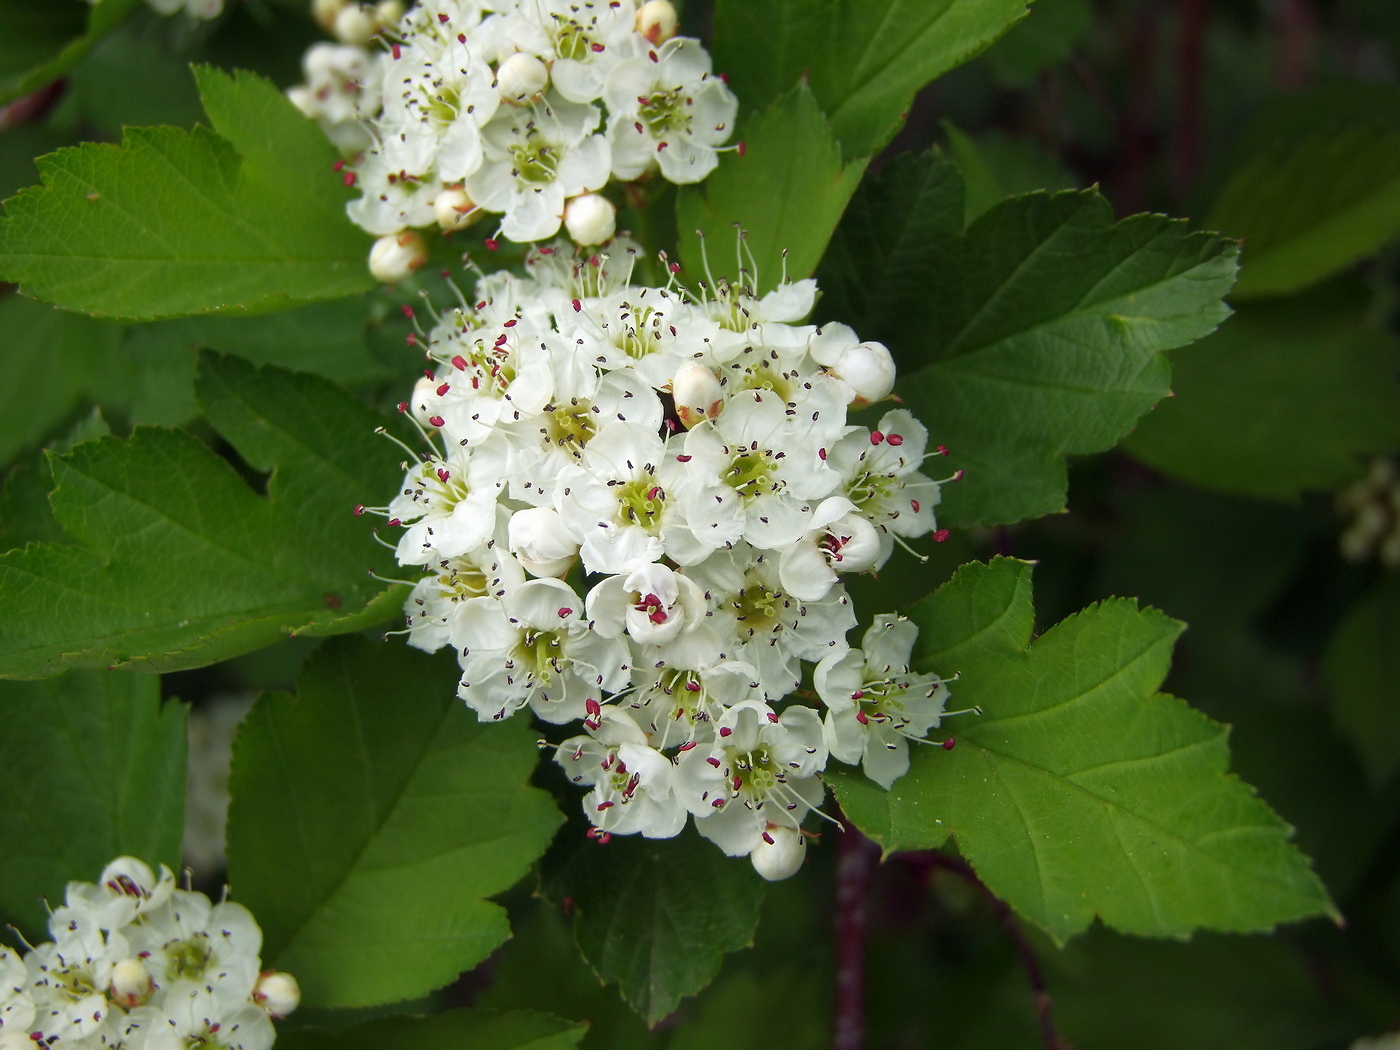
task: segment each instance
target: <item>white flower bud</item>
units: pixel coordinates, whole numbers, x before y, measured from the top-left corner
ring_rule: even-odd
[[[429,256],[427,246],[421,235],[415,231],[406,230],[378,238],[372,247],[369,256],[369,269],[376,279],[385,283],[395,283],[406,278],[424,264]]]
[[[723,408],[723,395],[719,380],[710,368],[694,361],[681,366],[672,382],[672,392],[678,417],[688,431],[706,419],[713,418]]]
[[[382,0],[374,7],[377,20],[381,29],[391,28],[399,22],[405,13],[405,5],[399,0]]]
[[[858,406],[877,402],[889,397],[893,389],[896,371],[895,364],[889,350],[882,344],[874,341],[859,344],[844,351],[831,370],[854,391],[854,404]]]
[[[636,18],[636,30],[656,47],[675,36],[678,28],[678,17],[674,5],[668,0],[649,0],[639,8]]]
[[[253,994],[254,1000],[276,1018],[284,1018],[297,1009],[301,996],[299,986],[294,976],[286,972],[270,971],[261,974],[255,986]]]
[[[348,0],[312,0],[311,11],[314,19],[327,34],[334,34],[337,15],[347,6]]]
[[[538,57],[522,52],[516,52],[500,62],[496,75],[497,85],[503,100],[513,103],[521,103],[542,93],[548,84],[549,76],[547,67]]]
[[[861,513],[852,513],[843,517],[827,528],[829,557],[833,560],[833,567],[842,573],[858,573],[876,567],[882,557],[882,545],[879,530]]]
[[[373,11],[358,4],[352,4],[341,9],[335,16],[333,35],[343,43],[359,46],[366,46],[371,42],[379,28],[377,19]]]
[[[426,427],[433,426],[432,417],[437,414],[440,400],[436,393],[436,389],[441,383],[440,379],[420,376],[416,382],[409,405],[413,417],[422,425]]]
[[[508,527],[508,545],[528,572],[537,577],[561,577],[569,570],[578,554],[579,546],[570,536],[559,514],[550,507],[537,507],[516,512],[511,518]]]
[[[112,1001],[129,1010],[148,1002],[154,990],[153,980],[143,960],[138,957],[130,957],[117,962],[113,968],[110,987]]]
[[[770,824],[750,855],[751,863],[760,876],[769,881],[779,881],[789,878],[799,870],[804,862],[806,849],[805,840],[798,829]]]
[[[600,245],[611,239],[616,231],[616,207],[602,195],[589,193],[573,198],[565,208],[564,222],[569,234],[578,244],[586,246]]]
[[[445,231],[454,231],[463,229],[470,225],[483,214],[460,185],[446,188],[434,199],[434,208],[438,224]]]
[[[320,117],[322,110],[321,103],[311,88],[305,85],[296,85],[287,89],[286,94],[293,105],[307,117],[314,120]]]

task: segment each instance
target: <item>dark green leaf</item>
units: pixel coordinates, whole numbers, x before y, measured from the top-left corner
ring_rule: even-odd
[[[0,104],[34,91],[61,77],[84,57],[97,41],[127,18],[141,0],[104,0],[89,6],[76,0],[47,0],[41,4],[21,0],[5,0],[0,5]]]
[[[127,665],[157,671],[204,665],[272,643],[294,633],[310,635],[357,630],[395,616],[404,588],[385,589],[366,575],[367,568],[390,565],[365,520],[350,513],[356,503],[381,501],[401,477],[399,450],[373,432],[384,420],[328,381],[207,354],[203,357],[199,391],[208,418],[254,468],[272,472],[265,498],[254,492],[228,463],[187,433],[139,427],[130,439],[102,438],[50,459],[56,485],[50,500],[58,521],[79,546],[34,545],[0,556],[0,673],[3,677],[43,677],[73,666],[94,668]]]
[[[1068,60],[1077,44],[1093,23],[1093,10],[1087,0],[1037,0],[1029,16],[1014,26],[988,50],[984,57],[1001,85],[1012,87],[1024,87],[1043,72]]]
[[[1325,666],[1334,715],[1338,724],[1355,745],[1374,784],[1385,783],[1400,764],[1400,579],[1392,573],[1377,583],[1373,590],[1352,610],[1333,635],[1327,650]]]
[[[317,126],[302,116],[271,83],[247,72],[230,75],[203,66],[196,71],[201,97],[214,129],[130,128],[121,145],[90,143],[57,152],[39,161],[43,185],[29,188],[7,203],[0,271],[31,296],[91,314],[128,319],[152,319],[190,314],[279,309],[299,302],[350,295],[373,286],[364,262],[369,240],[351,225],[342,208],[350,193],[338,185],[330,168],[338,155]]]
[[[278,1035],[278,1043],[286,1050],[565,1050],[576,1046],[587,1030],[586,1026],[545,1014],[526,1011],[500,1012],[482,1009],[450,1011],[430,1017],[385,1017],[338,1029],[296,1028]]]
[[[921,630],[917,658],[921,667],[958,680],[952,688],[959,706],[979,704],[986,713],[957,723],[955,749],[918,748],[910,772],[888,793],[853,773],[831,776],[846,814],[888,850],[938,847],[951,835],[990,889],[1060,942],[1081,931],[1097,916],[1109,927],[1142,935],[1184,936],[1199,928],[1247,932],[1314,915],[1337,913],[1304,856],[1288,842],[1289,830],[1247,786],[1228,774],[1227,730],[1173,697],[1155,692],[1167,672],[1180,623],[1128,600],[1110,599],[1064,621],[1030,644],[1034,621],[1028,563],[997,559],[989,565],[972,563],[910,613]]]
[[[548,794],[527,784],[538,758],[535,735],[525,719],[483,725],[454,695],[455,664],[449,652],[432,658],[406,647],[348,639],[330,642],[312,657],[299,677],[297,694],[265,694],[241,727],[235,749],[228,847],[230,882],[264,927],[264,961],[297,974],[307,1005],[322,1007],[364,1006],[410,999],[449,983],[484,958],[510,935],[504,908],[484,900],[515,883],[546,847],[561,819]]]
[[[950,121],[943,121],[943,127],[948,137],[950,151],[966,184],[965,223],[969,224],[1004,198],[1044,190],[1055,191],[1076,188],[1076,181],[1061,165],[1047,154],[1030,138],[1011,138],[994,129],[974,136],[965,133]]]
[[[48,915],[39,898],[60,904],[67,880],[94,881],[108,861],[125,854],[178,869],[183,826],[186,771],[185,707],[177,702],[161,704],[158,680],[153,676],[76,671],[45,682],[0,682],[0,705],[5,713],[5,731],[0,734],[0,796],[7,802],[0,810],[0,914],[33,936],[43,934]]]

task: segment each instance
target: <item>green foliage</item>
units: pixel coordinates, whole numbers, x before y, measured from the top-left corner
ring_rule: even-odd
[[[1288,843],[1289,830],[1247,786],[1229,775],[1226,730],[1172,697],[1155,691],[1169,669],[1171,649],[1183,625],[1132,601],[1111,599],[1066,620],[1032,643],[1031,564],[996,558],[990,565],[969,564],[910,614],[921,630],[916,658],[922,668],[958,678],[953,693],[960,705],[980,704],[986,714],[958,724],[955,749],[919,748],[909,774],[889,793],[854,773],[830,776],[847,815],[888,850],[939,847],[951,835],[987,886],[1059,942],[1085,929],[1095,916],[1124,933],[1181,937],[1198,928],[1246,931],[1336,910],[1305,858]]]
[[[450,652],[431,658],[407,648],[348,639],[330,642],[311,658],[298,680],[297,694],[265,694],[239,732],[231,784],[228,872],[239,899],[253,910],[264,930],[264,961],[297,974],[307,1005],[325,1007],[365,1006],[411,999],[448,983],[484,958],[510,935],[504,909],[483,899],[509,888],[543,852],[561,819],[548,794],[527,784],[538,755],[534,735],[523,721],[484,725],[454,696],[455,665]]]
[[[716,68],[725,71],[745,108],[764,108],[805,77],[821,109],[827,114],[845,159],[872,155],[894,135],[918,89],[982,50],[1025,14],[1028,0],[786,0],[758,5],[747,0],[720,0],[716,10],[714,44]]]
[[[724,955],[751,944],[763,895],[763,884],[749,864],[732,860],[689,828],[677,839],[657,843],[634,837],[615,839],[604,848],[589,843],[578,850],[549,882],[549,896],[558,901],[569,899],[578,947],[601,980],[617,984],[622,997],[653,1026],[671,1013],[684,997],[700,992],[717,974]]]
[[[1023,87],[1044,72],[1067,61],[1078,43],[1090,28],[1093,20],[1093,10],[1087,0],[1037,0],[1028,17],[1018,23],[989,49],[984,57],[1000,84],[1010,87]]]
[[[1243,239],[1245,249],[1235,297],[1279,294],[1299,290],[1371,254],[1400,231],[1400,130],[1378,126],[1321,133],[1285,148],[1259,153],[1234,175],[1206,222],[1206,226]]]
[[[711,272],[737,278],[736,229],[743,228],[762,291],[772,290],[786,273],[794,281],[813,273],[865,168],[864,160],[844,164],[829,124],[805,82],[779,99],[745,127],[745,154],[729,153],[701,188],[683,188],[678,203],[678,225],[681,232],[682,256],[692,282],[706,276],[704,261],[707,252]]]
[[[1056,191],[1076,188],[1075,179],[1031,140],[1012,138],[993,131],[973,137],[965,133],[950,121],[944,121],[943,126],[948,138],[950,154],[956,162],[965,186],[964,224],[968,225],[1004,198],[1034,192],[1041,189]]]
[[[458,1050],[468,1047],[472,1050],[565,1050],[576,1046],[587,1030],[586,1026],[544,1014],[526,1011],[503,1012],[481,1009],[461,1009],[426,1017],[384,1017],[337,1029],[298,1028],[278,1035],[278,1042],[287,1050]]]
[[[1327,649],[1325,667],[1335,720],[1357,749],[1374,784],[1386,783],[1400,764],[1400,662],[1400,577],[1389,573],[1350,612],[1334,634]]]
[[[386,568],[385,552],[374,542],[368,523],[350,513],[355,504],[384,497],[401,475],[398,450],[372,431],[385,421],[328,381],[207,354],[202,358],[199,393],[207,418],[256,470],[271,472],[265,497],[253,492],[229,463],[188,433],[139,427],[129,440],[107,437],[48,458],[56,486],[50,498],[57,520],[79,546],[35,544],[0,555],[0,601],[9,613],[0,624],[0,676],[28,678],[53,675],[70,666],[172,670],[206,664],[273,643],[292,633],[315,635],[357,630],[397,615],[403,588],[385,590],[365,575],[368,567]]]
[[[967,477],[945,491],[939,522],[953,526],[1007,523],[1064,510],[1067,484],[1063,456],[1105,451],[1129,432],[1137,418],[1167,392],[1169,366],[1161,353],[1212,331],[1229,312],[1221,300],[1234,279],[1236,247],[1220,238],[1187,231],[1184,223],[1144,214],[1113,223],[1109,205],[1094,190],[1033,195],[1002,201],[962,232],[962,187],[947,158],[934,153],[900,160],[862,189],[835,237],[820,278],[827,293],[822,312],[891,347],[904,372],[898,391]]]
[[[68,880],[94,881],[110,859],[125,854],[178,869],[183,828],[186,767],[185,706],[177,702],[161,703],[158,680],[154,676],[76,671],[45,682],[0,682],[0,707],[5,713],[5,731],[0,734],[0,796],[7,801],[0,813],[0,916],[34,938],[45,936],[47,913],[40,898],[58,906]]]
[[[0,272],[29,295],[71,309],[106,317],[147,320],[181,315],[284,308],[298,302],[350,295],[373,286],[365,265],[368,239],[351,225],[342,210],[350,192],[338,186],[330,167],[338,155],[315,124],[305,119],[270,82],[249,73],[228,74],[204,66],[195,70],[201,97],[213,129],[130,128],[121,145],[89,143],[52,154],[39,162],[43,186],[29,188],[7,203],[0,254]]]
[[[1359,476],[1365,467],[1359,456],[1400,446],[1400,343],[1392,333],[1370,327],[1354,309],[1307,299],[1247,307],[1216,334],[1172,355],[1174,398],[1159,405],[1124,444],[1135,455],[1154,467],[1204,486],[1270,498],[1293,498],[1305,490],[1331,487]]]
[[[101,0],[91,6],[63,0],[34,3],[23,0],[4,0],[0,5],[0,104],[40,88],[60,77],[85,57],[97,41],[127,18],[139,4],[141,0]]]

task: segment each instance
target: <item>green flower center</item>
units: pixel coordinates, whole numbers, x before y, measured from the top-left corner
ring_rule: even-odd
[[[167,947],[168,965],[168,972],[172,977],[196,980],[202,976],[213,954],[206,936],[196,935],[187,940],[177,942]]]
[[[590,56],[594,41],[578,23],[570,21],[564,24],[558,31],[555,38],[555,53],[561,59],[584,60]]]
[[[50,969],[48,976],[52,987],[69,999],[76,1002],[99,991],[90,970],[79,966]]]
[[[793,373],[784,372],[770,359],[761,358],[754,362],[746,365],[737,377],[736,390],[757,390],[770,391],[780,396],[785,403],[790,404],[796,401],[800,382]]]
[[[572,399],[567,406],[546,406],[547,439],[550,443],[569,450],[577,455],[596,433],[597,428],[591,403]]]
[[[622,525],[638,525],[650,532],[655,532],[659,527],[665,504],[664,494],[649,476],[643,476],[618,485],[615,491],[618,502],[617,522]]]
[[[785,603],[780,592],[771,591],[759,581],[750,576],[746,581],[746,585],[737,595],[732,603],[737,618],[749,635],[773,632],[781,627]]]
[[[776,453],[767,449],[742,448],[733,454],[729,466],[723,475],[723,480],[746,500],[766,492],[776,491],[782,484],[772,476],[776,468]]]
[[[667,91],[656,91],[639,104],[639,117],[648,128],[654,138],[663,139],[669,134],[686,134],[691,127],[691,116],[685,105],[685,97],[678,88]]]
[[[524,144],[515,144],[510,147],[513,160],[515,174],[530,185],[550,185],[555,179],[559,163],[558,154],[552,146],[547,143],[534,141]]]
[[[640,360],[652,352],[653,346],[649,343],[647,333],[648,323],[656,311],[652,307],[647,306],[635,311],[631,319],[631,323],[625,323],[619,326],[613,337],[613,344],[630,358]]]
[[[559,660],[562,654],[562,646],[559,636],[554,632],[530,629],[525,632],[515,651],[515,662],[543,683],[548,684],[559,667]]]
[[[868,504],[877,499],[890,497],[897,479],[889,473],[878,473],[866,470],[851,481],[845,494],[858,509],[862,509]]]
[[[765,747],[754,751],[740,753],[736,749],[729,752],[729,765],[734,777],[739,782],[734,786],[741,792],[746,789],[758,796],[767,796],[781,780],[782,771],[774,766],[770,753]]]

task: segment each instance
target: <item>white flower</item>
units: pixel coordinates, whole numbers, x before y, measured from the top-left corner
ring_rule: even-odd
[[[557,511],[550,507],[531,507],[516,511],[509,519],[509,546],[526,570],[536,577],[562,577],[574,565],[578,556],[579,544],[570,535]]]
[[[398,236],[413,227],[424,227],[434,223],[436,216],[434,203],[442,184],[435,176],[410,172],[397,163],[395,158],[376,147],[367,152],[354,170],[363,196],[347,203],[346,210],[350,220],[367,232],[381,237]]]
[[[618,690],[626,681],[630,667],[626,644],[591,631],[582,615],[583,603],[568,585],[553,579],[539,579],[526,582],[502,598],[475,598],[464,603],[457,617],[466,640],[458,658],[463,672],[458,694],[486,721],[507,717],[526,704],[546,722],[561,723],[580,718],[600,703],[603,693]]]
[[[805,349],[815,328],[796,324],[809,315],[814,307],[817,289],[816,280],[808,278],[794,282],[784,282],[761,297],[756,296],[750,286],[731,283],[723,279],[711,281],[696,307],[718,323],[722,331],[720,338],[726,343],[730,356],[749,345],[776,348]],[[747,277],[756,284],[758,274],[752,273]]]
[[[769,881],[779,881],[791,877],[801,868],[806,852],[805,836],[801,830],[781,825],[771,825],[764,833],[749,855],[752,865],[761,877]]]
[[[434,54],[412,46],[400,50],[398,59],[390,60],[385,67],[383,110],[379,127],[385,151],[411,173],[435,173],[441,182],[458,182],[478,169],[483,159],[481,128],[494,116],[500,100],[489,65],[471,46],[469,42],[452,41]]]
[[[663,645],[676,639],[683,631],[692,629],[704,619],[707,609],[704,593],[695,582],[663,565],[653,563],[640,566],[625,576],[619,575],[609,577],[594,587],[587,597],[587,614],[594,629],[606,637],[620,637],[624,632],[640,645]]]
[[[679,744],[686,749],[698,740],[707,741],[713,737],[714,726],[725,710],[745,700],[764,700],[757,668],[725,653],[718,632],[703,623],[662,646],[636,647],[632,675],[633,690],[624,699],[638,724],[646,730],[654,746],[663,749]]]
[[[825,721],[826,740],[832,756],[848,764],[862,763],[866,775],[886,789],[909,769],[908,740],[923,740],[929,729],[941,724],[949,689],[937,676],[910,672],[909,661],[918,631],[913,623],[897,616],[878,614],[864,636],[862,648],[828,656],[818,664],[814,677],[815,687],[828,709]]]
[[[786,590],[801,601],[817,601],[825,597],[838,579],[838,574],[863,572],[882,564],[885,556],[880,532],[865,518],[854,512],[854,505],[843,497],[828,497],[813,512],[810,531],[782,550],[779,562],[779,577]]]
[[[724,397],[720,381],[712,369],[698,362],[692,361],[679,366],[671,385],[672,395],[679,421],[688,431],[700,423],[715,416],[723,407]]]
[[[301,992],[295,977],[289,973],[274,971],[261,974],[254,989],[253,999],[275,1018],[285,1017],[295,1011],[300,1004]]]
[[[857,511],[885,533],[905,537],[917,537],[930,533],[935,527],[933,508],[940,500],[940,485],[917,471],[925,457],[927,431],[907,410],[887,412],[874,432],[862,427],[853,427],[829,449],[827,462],[843,476],[838,493],[851,500]],[[886,538],[886,551],[893,542]]]
[[[0,1036],[9,1033],[18,1033],[25,1036],[35,1017],[35,1004],[27,991],[28,975],[24,962],[14,953],[0,946]]]
[[[524,570],[508,551],[504,539],[511,515],[504,507],[496,509],[496,525],[493,536],[468,553],[439,560],[431,565],[431,574],[422,578],[413,588],[405,602],[409,644],[429,653],[449,644],[459,648],[465,642],[456,623],[458,610],[469,599],[486,596],[499,598],[525,581]]]
[[[152,1005],[133,1010],[127,1022],[127,1043],[139,1042],[142,1050],[187,1050],[191,1047],[201,1047],[207,1050],[270,1050],[275,1038],[275,1032],[267,1011],[250,1001],[233,1002],[204,986],[182,980],[168,990],[160,1007]]]
[[[117,963],[133,954],[121,932],[103,933],[92,913],[85,908],[65,906],[54,910],[48,925],[54,941],[41,944],[24,958],[28,979],[27,992],[36,1008],[32,1027],[46,1039],[67,1043],[111,1033],[111,1006],[105,994]]]
[[[680,833],[689,812],[674,792],[674,768],[672,762],[648,744],[646,736],[627,713],[611,705],[600,708],[589,723],[589,735],[572,737],[559,745],[554,758],[574,783],[593,788],[583,799],[583,811],[593,825],[603,832],[623,835],[638,833],[648,838],[668,838]]]
[[[689,184],[701,181],[718,165],[717,149],[730,137],[737,112],[737,100],[721,79],[713,75],[710,56],[697,39],[679,38],[621,62],[609,73],[603,96],[610,114],[608,137],[612,145],[612,169],[619,179],[631,180],[658,166],[663,176],[672,183]]]
[[[72,908],[87,911],[102,930],[113,930],[124,926],[141,915],[158,908],[170,899],[175,887],[174,876],[168,867],[162,865],[159,877],[142,860],[124,855],[112,861],[102,871],[98,883],[70,882],[66,890],[66,903]]]
[[[655,389],[668,388],[680,367],[691,362],[709,363],[719,326],[698,312],[672,291],[659,288],[624,288],[607,295],[574,300],[559,321],[561,331],[571,342],[592,352],[592,363],[599,368],[633,370]]]
[[[896,370],[892,355],[883,344],[876,342],[860,342],[852,329],[842,324],[828,324],[818,331],[809,342],[809,350],[813,358],[841,382],[847,394],[847,401],[859,406],[889,398],[893,390]]]
[[[389,505],[390,521],[406,524],[396,552],[400,563],[421,565],[467,555],[492,537],[496,522],[496,501],[504,483],[505,448],[502,442],[489,442],[469,448],[459,447],[450,450],[446,458],[429,457],[408,471],[399,493]]]
[[[524,52],[517,52],[504,58],[498,66],[495,86],[501,99],[514,104],[523,104],[542,95],[549,82],[549,70],[543,61],[535,55]]]
[[[731,856],[747,856],[761,841],[770,826],[798,828],[807,812],[821,804],[825,790],[816,775],[825,765],[827,754],[818,713],[807,706],[791,706],[779,715],[766,704],[746,700],[729,709],[718,722],[716,736],[709,747],[697,747],[682,753],[676,763],[678,789],[696,819],[697,830]]]
[[[371,274],[378,280],[385,283],[396,283],[407,278],[426,262],[428,254],[427,246],[419,234],[410,229],[378,238],[373,245],[368,260],[368,264]]]
[[[156,984],[160,989],[169,989],[178,982],[191,982],[214,991],[223,1002],[237,1003],[249,999],[260,971],[261,930],[247,908],[231,901],[213,905],[205,894],[176,890],[165,906],[126,929],[134,953],[140,953]]]
[[[371,53],[362,47],[321,42],[312,45],[303,56],[303,70],[306,82],[287,90],[288,98],[308,117],[318,122],[331,140],[344,154],[351,155],[368,148],[374,141],[367,123],[381,108],[377,73]]]
[[[579,245],[601,245],[612,239],[616,231],[616,208],[609,200],[597,194],[586,194],[572,199],[565,208],[564,223],[569,234]]]
[[[554,87],[564,99],[578,103],[593,102],[603,93],[603,84],[610,70],[635,50],[635,8],[632,0],[532,0],[519,6],[515,15],[507,19],[501,32],[521,50],[548,57],[552,61],[551,76]]]

